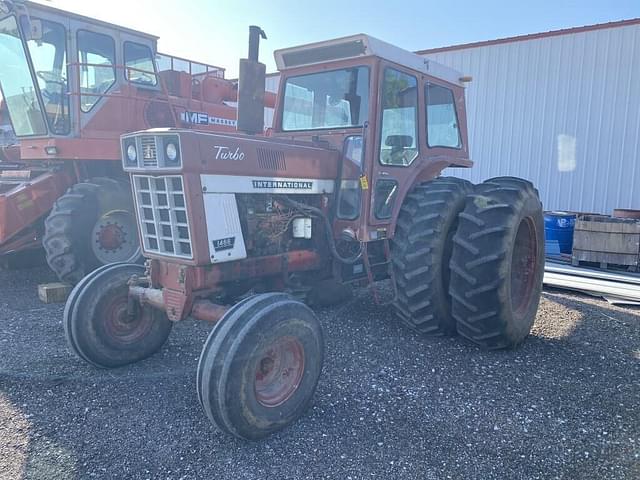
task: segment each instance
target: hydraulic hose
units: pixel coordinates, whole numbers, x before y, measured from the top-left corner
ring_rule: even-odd
[[[321,209],[295,201],[286,196],[278,197],[281,202],[299,211],[323,219],[325,226],[325,233],[331,254],[338,261],[343,264],[352,265],[358,262],[362,257],[364,250],[362,242],[360,242],[360,248],[357,254],[351,257],[345,257],[341,256],[336,247],[335,240],[332,234],[332,226],[328,217]]]

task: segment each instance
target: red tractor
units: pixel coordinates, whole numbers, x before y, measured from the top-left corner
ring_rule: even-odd
[[[494,178],[479,185],[439,174],[447,167],[470,167],[463,77],[455,71],[368,36],[356,36],[276,51],[275,56],[281,75],[273,133],[269,138],[243,134],[200,133],[181,129],[149,130],[122,136],[123,169],[130,173],[145,266],[123,263],[101,268],[81,280],[68,299],[63,321],[69,345],[79,357],[98,367],[119,367],[150,356],[164,344],[174,323],[189,318],[217,322],[204,346],[197,369],[197,394],[205,413],[220,429],[242,438],[258,439],[286,426],[303,414],[313,396],[323,365],[323,333],[313,311],[291,293],[311,299],[334,288],[390,280],[395,292],[394,307],[401,322],[430,336],[458,334],[486,349],[513,348],[527,337],[534,321],[542,287],[544,244],[542,206],[532,183],[513,177]],[[257,61],[257,36],[253,30],[249,60],[241,60],[238,130],[254,134],[262,130],[264,66]],[[170,159],[163,153],[170,148],[177,153]]]
[[[122,133],[157,127],[196,128],[203,131],[233,132],[236,128],[237,85],[224,79],[224,69],[156,53],[157,37],[31,2],[0,0],[0,122],[5,139],[0,144],[0,256],[44,245],[48,263],[61,280],[74,284],[97,266],[120,261],[134,262],[142,259],[128,177],[122,170],[119,138]],[[142,157],[151,155],[147,146],[139,152]]]

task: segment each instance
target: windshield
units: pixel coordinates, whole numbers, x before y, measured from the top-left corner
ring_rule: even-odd
[[[46,135],[47,131],[43,114],[39,103],[23,45],[15,18],[10,16],[0,20],[0,82],[6,107],[9,112],[16,136]]]
[[[0,147],[11,145],[15,143],[15,138],[9,116],[4,99],[0,90]]]
[[[47,21],[33,20],[32,23],[38,26],[39,38],[30,40],[27,43],[41,95],[50,129],[55,134],[67,134],[70,128],[69,115],[69,101],[67,85],[66,35],[65,28],[59,24]]]
[[[282,127],[283,131],[308,130],[334,128],[344,128],[362,126],[368,117],[369,89],[369,71],[367,67],[356,67],[293,77],[286,79],[283,110]]]

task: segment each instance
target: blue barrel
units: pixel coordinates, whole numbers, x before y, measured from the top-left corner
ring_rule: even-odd
[[[576,214],[567,212],[547,212],[544,214],[545,224],[546,255],[571,254],[572,252],[573,238],[576,218]]]

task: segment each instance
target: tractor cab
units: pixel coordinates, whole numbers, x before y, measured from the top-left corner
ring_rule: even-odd
[[[454,70],[367,35],[354,36],[275,51],[275,58],[281,74],[280,92],[274,124],[274,137],[324,142],[342,153],[338,199],[335,214],[339,229],[351,232],[360,240],[376,240],[386,238],[390,234],[402,200],[415,184],[434,177],[448,166],[470,167],[464,92],[464,77]]]
[[[157,37],[35,3],[0,1],[0,86],[4,107],[14,135],[23,142],[22,160],[119,160],[118,136],[124,132],[146,128],[188,125],[191,111],[207,112],[201,103],[215,103],[219,109],[217,127],[231,131],[235,126],[235,113],[233,108],[223,104],[223,100],[236,101],[232,85],[223,80],[224,69],[157,53]],[[203,92],[202,84],[212,84],[209,90],[214,93]],[[179,108],[171,100],[178,99]],[[188,103],[200,103],[197,107]]]

